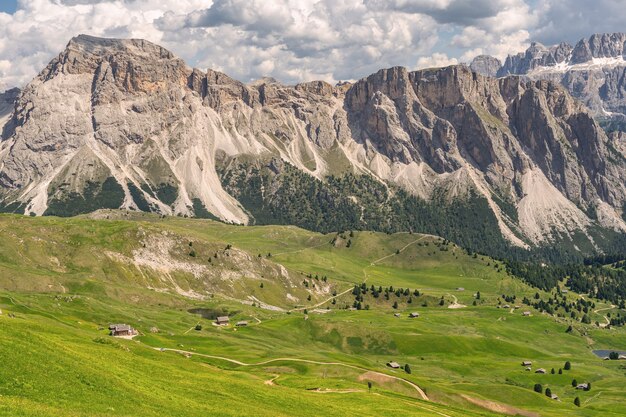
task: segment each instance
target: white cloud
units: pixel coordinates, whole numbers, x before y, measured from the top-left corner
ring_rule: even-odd
[[[532,32],[534,40],[550,45],[565,41],[574,44],[581,38],[586,38],[595,33],[625,32],[626,28],[624,24],[626,20],[626,3],[622,0],[595,0],[591,2],[587,0],[553,0],[545,2],[538,2],[537,7],[538,22],[536,30]]]
[[[25,84],[62,50],[70,38],[82,33],[98,36],[144,38],[164,46],[194,66],[221,70],[244,81],[267,75],[289,83],[313,79],[333,81],[359,78],[384,67],[403,65],[411,68],[470,61],[475,52],[491,54],[501,59],[526,48],[531,39],[551,43],[562,40],[572,41],[596,31],[621,30],[626,13],[619,0],[596,0],[593,11],[580,0],[384,0],[20,0],[18,11],[12,15],[0,13],[0,82],[9,86]]]
[[[460,62],[455,58],[449,58],[446,54],[442,53],[433,53],[431,56],[419,58],[417,62],[417,68],[421,69],[424,68],[428,68],[443,67],[457,64]]]

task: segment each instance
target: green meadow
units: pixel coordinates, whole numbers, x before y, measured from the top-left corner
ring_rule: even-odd
[[[592,354],[593,349],[626,350],[626,329],[607,329],[541,313],[521,303],[522,297],[549,296],[508,275],[497,261],[481,255],[469,255],[462,249],[436,236],[343,231],[324,235],[288,226],[244,227],[210,221],[118,212],[69,219],[0,215],[0,416],[310,416],[329,415],[502,416],[626,416],[626,361],[605,361]],[[367,288],[393,288],[388,297],[364,293],[361,310],[350,309],[356,301],[352,289],[364,282]],[[128,323],[140,332],[132,341],[108,336],[109,323]],[[604,322],[604,315],[619,311],[597,300],[592,322]],[[536,383],[559,397],[557,401],[533,390]],[[229,315],[229,326],[213,325],[217,315]],[[589,391],[575,390],[573,380],[592,384]],[[385,366],[390,360],[401,364],[400,370]],[[501,295],[516,296],[514,303],[505,303]],[[249,324],[243,328],[233,324],[244,319]],[[520,364],[532,360],[531,372]],[[410,295],[395,295],[400,287]],[[408,318],[410,312],[420,313],[418,318]],[[569,292],[571,299],[582,296]],[[534,373],[544,367],[546,374]]]

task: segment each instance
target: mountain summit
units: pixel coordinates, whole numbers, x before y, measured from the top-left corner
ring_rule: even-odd
[[[496,75],[500,77],[511,75],[523,75],[533,80],[544,79],[562,84],[572,95],[586,104],[597,118],[611,127],[626,130],[626,33],[611,33],[607,34],[595,34],[588,38],[581,39],[575,46],[564,43],[549,47],[535,42],[524,52],[508,56],[504,64],[496,70]],[[480,65],[488,58],[479,55],[471,65],[476,71],[486,75],[493,75],[493,67],[485,68]]]
[[[15,99],[12,113],[4,123],[0,153],[0,201],[4,210],[36,215],[71,215],[106,207],[159,212],[167,215],[208,216],[236,223],[292,223],[322,230],[355,228],[388,230],[439,227],[440,234],[457,236],[463,226],[479,240],[489,228],[512,246],[531,247],[565,239],[598,250],[597,233],[626,232],[623,209],[626,198],[626,159],[582,105],[555,82],[508,76],[499,79],[481,75],[462,65],[411,72],[401,67],[383,69],[353,84],[332,85],[320,81],[288,86],[266,79],[247,85],[216,71],[192,69],[164,48],[143,40],[103,39],[82,35],[72,39],[64,50]],[[447,208],[468,207],[448,219],[435,218]],[[465,216],[482,216],[482,227]],[[485,59],[485,67],[492,68],[493,61]],[[588,44],[592,55],[599,49]]]

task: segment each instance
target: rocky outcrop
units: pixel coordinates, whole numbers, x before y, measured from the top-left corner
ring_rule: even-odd
[[[529,48],[524,52],[514,55],[508,56],[503,66],[497,71],[497,76],[504,76],[514,74],[526,74],[541,67],[552,67],[565,62],[569,59],[572,49],[571,45],[564,43],[548,48],[539,43],[533,42]]]
[[[564,43],[549,48],[534,42],[525,52],[509,56],[496,74],[501,77],[514,74],[523,75],[535,80],[542,79],[560,83],[575,97],[589,107],[596,118],[607,124],[609,129],[626,129],[626,33],[611,33],[609,34],[596,34],[581,40],[573,47]]]
[[[0,93],[0,135],[9,120],[15,106],[15,103],[19,97],[20,91],[17,87]],[[6,129],[9,129],[8,125]]]
[[[502,64],[500,60],[494,57],[487,55],[480,55],[475,57],[470,64],[470,69],[473,71],[486,76],[495,77],[497,76],[498,72],[502,66]]]
[[[213,216],[241,224],[250,221],[249,205],[255,202],[238,200],[224,190],[218,172],[231,172],[221,164],[244,165],[242,161],[272,160],[271,172],[283,176],[282,162],[324,182],[329,175],[365,174],[427,200],[434,198],[448,205],[476,195],[486,200],[503,236],[519,247],[550,241],[555,234],[573,237],[598,226],[626,229],[620,214],[626,197],[626,165],[617,148],[582,106],[561,87],[548,81],[532,81],[515,76],[499,78],[484,76],[463,65],[411,72],[401,67],[385,69],[352,84],[331,85],[324,82],[310,82],[288,87],[268,78],[247,85],[216,71],[192,69],[167,51],[146,41],[101,39],[79,35],[20,95],[1,141],[0,196],[3,206],[30,214],[72,214],[93,209],[96,204],[169,214]],[[540,59],[562,59],[556,50]],[[602,206],[602,219],[589,215]],[[246,176],[253,183],[254,164],[247,164],[252,169]]]
[[[573,64],[579,64],[591,61],[595,58],[615,58],[624,57],[626,40],[626,33],[612,33],[608,34],[595,34],[587,39],[581,39],[572,51],[570,62]]]

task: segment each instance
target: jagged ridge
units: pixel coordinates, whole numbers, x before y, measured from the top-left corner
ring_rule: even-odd
[[[621,215],[626,194],[624,161],[584,107],[553,82],[524,80],[516,76],[499,79],[482,76],[463,66],[411,72],[402,67],[383,70],[353,84],[332,85],[316,81],[288,87],[266,79],[247,85],[216,71],[191,69],[167,50],[143,40],[100,39],[82,35],[71,40],[67,47],[19,96],[12,115],[3,130],[0,178],[4,208],[32,214],[66,214],[64,206],[88,212],[99,201],[128,209],[157,211],[165,214],[210,215],[242,224],[251,221],[250,210],[225,191],[217,172],[218,165],[240,160],[281,159],[320,181],[329,175],[366,174],[384,183],[394,184],[422,199],[442,198],[449,205],[475,194],[485,199],[496,217],[499,230],[513,245],[524,246],[549,241],[557,234],[571,237],[581,232],[591,237],[590,230],[597,226],[626,231]]]

